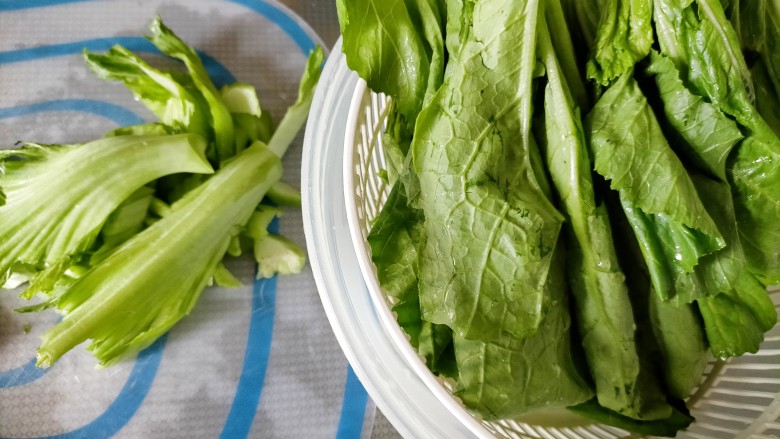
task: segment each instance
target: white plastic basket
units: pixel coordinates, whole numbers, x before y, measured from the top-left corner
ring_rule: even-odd
[[[391,189],[379,176],[385,165],[382,140],[387,114],[388,98],[370,91],[362,80],[357,83],[350,106],[346,125],[343,156],[344,193],[349,230],[360,268],[374,306],[382,325],[412,373],[416,374],[441,403],[477,437],[489,437],[564,439],[638,438],[642,436],[611,427],[595,424],[566,412],[538,415],[527,419],[496,422],[485,422],[468,410],[452,394],[450,384],[431,373],[411,345],[406,335],[397,323],[391,309],[392,304],[379,285],[366,238],[370,229],[371,220],[378,214]],[[711,439],[728,438],[780,438],[780,328],[776,327],[769,333],[760,351],[754,355],[748,355],[725,362],[713,362],[708,365],[702,382],[689,399],[688,405],[696,421],[689,429],[677,435],[681,438]],[[772,297],[777,310],[780,305],[780,291],[772,290]]]

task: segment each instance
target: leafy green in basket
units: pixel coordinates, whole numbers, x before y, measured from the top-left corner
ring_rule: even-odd
[[[453,378],[456,396],[486,420],[507,419],[542,408],[566,406],[592,420],[643,434],[672,437],[694,422],[683,402],[699,384],[708,361],[755,352],[778,316],[764,285],[780,282],[780,191],[778,121],[778,20],[778,1],[714,0],[548,0],[502,1],[449,0],[436,2],[445,26],[432,27],[422,12],[432,4],[424,0],[378,5],[375,1],[342,0],[340,18],[347,61],[374,91],[387,93],[392,100],[385,135],[386,181],[393,187],[369,234],[373,260],[400,323],[433,373]],[[417,75],[399,74],[413,69],[427,79],[425,88]],[[443,29],[446,46],[439,52],[438,31]],[[441,59],[445,60],[441,81],[436,81]]]
[[[548,79],[544,97],[546,136],[546,163],[568,223],[564,224],[568,245],[568,275],[575,306],[573,308],[588,365],[593,378],[599,403],[603,406],[637,419],[657,419],[667,417],[671,410],[653,386],[647,386],[642,372],[634,337],[635,323],[628,290],[614,246],[606,206],[597,202],[591,174],[592,169],[578,112],[575,108],[546,28],[539,32],[540,55],[545,65]]]
[[[659,35],[661,51],[673,61],[694,93],[704,98],[725,114],[736,120],[746,137],[735,149],[735,154],[729,158],[729,177],[732,188],[737,218],[741,226],[739,230],[746,258],[752,271],[765,283],[772,284],[780,281],[780,225],[775,219],[780,209],[780,181],[774,172],[775,164],[780,161],[780,139],[761,116],[754,106],[755,90],[737,34],[728,23],[720,2],[711,0],[698,0],[693,4],[679,0],[656,0],[655,21],[665,23],[670,30]]]
[[[629,418],[599,406],[595,400],[591,400],[582,404],[569,408],[576,413],[580,414],[598,422],[645,435],[668,437],[675,437],[679,431],[688,427],[694,420],[687,412],[678,409],[674,409],[671,416],[667,419],[662,421],[642,421]]]
[[[550,276],[544,292],[552,303],[536,334],[522,339],[505,332],[504,338],[494,341],[471,340],[454,334],[454,345],[459,377],[456,393],[468,406],[477,410],[488,419],[512,418],[538,409],[569,406],[583,403],[593,396],[592,390],[580,373],[571,355],[570,320],[563,274],[563,255],[561,246],[556,250]]]
[[[672,61],[662,55],[653,53],[648,72],[655,74],[655,83],[658,87],[666,119],[678,133],[677,150],[708,177],[692,170],[689,173],[705,206],[726,240],[726,247],[701,259],[694,272],[687,275],[690,283],[698,289],[698,307],[701,312],[712,350],[717,356],[725,358],[755,351],[763,338],[763,333],[774,325],[774,309],[759,281],[747,269],[742,236],[738,232],[739,227],[727,175],[729,154],[743,137],[736,123],[714,106],[687,89]],[[739,326],[740,330],[722,332],[718,329],[727,326],[716,322],[721,314],[749,322]],[[688,295],[687,303],[696,295]],[[686,332],[693,334],[693,327]]]
[[[418,348],[423,324],[420,313],[419,290],[418,245],[422,240],[424,216],[421,211],[410,206],[401,184],[396,184],[391,191],[383,209],[373,222],[371,232],[368,237],[373,262],[376,266],[378,279],[383,288],[394,303],[392,309],[397,315],[398,322],[410,337],[413,345]]]
[[[535,36],[540,4],[533,1],[483,3],[458,11],[454,1],[447,13],[461,16],[461,20],[448,22],[448,48],[450,56],[444,83],[418,117],[411,151],[413,167],[421,185],[418,206],[425,214],[425,238],[420,255],[420,300],[423,318],[434,323],[448,324],[458,336],[487,340],[500,339],[504,331],[521,338],[535,333],[549,305],[545,297],[544,288],[562,219],[543,190],[532,164],[532,156],[538,153],[530,131],[532,70],[516,68],[502,53],[517,53],[521,62],[533,64],[535,59]]]
[[[684,84],[679,72],[671,59],[654,51],[651,56],[652,61],[646,72],[653,74],[660,96],[666,118],[679,135],[680,140],[672,145],[678,147],[675,152],[695,165],[699,171],[725,182],[727,181],[726,168],[729,155],[739,141],[744,138],[736,123],[703,98],[691,92]]]
[[[631,71],[636,62],[647,56],[653,43],[653,31],[651,23],[652,13],[652,1],[644,0],[608,0],[594,3],[600,3],[598,8],[601,12],[595,43],[596,45],[593,58],[588,63],[588,76],[605,85],[626,73]]]
[[[343,38],[343,51],[352,55],[346,58],[349,67],[358,72],[372,89],[395,97],[399,112],[411,127],[424,104],[440,85],[445,63],[443,26],[446,9],[440,0],[405,1],[401,0],[337,0],[336,4]]]
[[[596,171],[611,181],[612,189],[619,191],[624,208],[638,236],[657,293],[667,300],[691,287],[681,282],[692,271],[701,258],[724,247],[725,242],[716,225],[706,210],[683,164],[675,154],[664,136],[653,112],[640,88],[631,75],[624,75],[603,94],[588,117],[588,131]],[[614,120],[617,114],[619,124]]]

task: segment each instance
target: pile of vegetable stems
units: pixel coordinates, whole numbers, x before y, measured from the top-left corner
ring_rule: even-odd
[[[111,365],[152,344],[191,311],[208,285],[236,286],[241,284],[222,261],[249,252],[258,264],[257,277],[299,273],[305,264],[305,252],[290,240],[267,229],[284,206],[300,206],[300,191],[283,182],[281,158],[305,122],[324,56],[320,47],[311,53],[301,79],[298,98],[277,125],[261,107],[254,87],[243,82],[216,87],[196,51],[177,36],[158,18],[152,21],[148,38],[162,54],[182,62],[178,69],[160,70],[125,48],[117,45],[105,53],[83,53],[87,66],[103,79],[121,82],[159,119],[153,122],[119,128],[94,141],[81,144],[44,145],[27,142],[15,149],[3,150],[0,156],[0,274],[5,288],[21,288],[23,297],[37,302],[18,311],[35,313],[53,307],[62,313],[62,319],[45,333],[37,353],[38,365],[46,368],[80,343],[90,340],[88,347],[102,366]]]

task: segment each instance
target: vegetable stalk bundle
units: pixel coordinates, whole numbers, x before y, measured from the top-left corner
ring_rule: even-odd
[[[0,223],[0,270],[6,289],[24,285],[22,297],[40,299],[39,303],[19,310],[28,313],[56,307],[64,317],[44,334],[38,352],[38,366],[48,367],[77,345],[91,339],[88,347],[103,366],[112,364],[148,346],[188,314],[208,285],[236,286],[241,284],[222,263],[224,258],[251,251],[258,265],[258,278],[300,272],[305,262],[304,251],[291,241],[267,230],[284,205],[300,205],[300,192],[281,181],[282,171],[281,159],[305,121],[323,60],[323,52],[318,47],[310,56],[301,81],[298,98],[275,128],[267,112],[262,111],[255,89],[248,84],[236,83],[216,88],[197,53],[156,18],[151,24],[149,40],[165,55],[181,61],[185,69],[165,71],[153,67],[129,50],[117,45],[104,54],[84,53],[87,64],[101,78],[122,82],[160,120],[152,123],[118,128],[100,139],[77,145],[42,145],[30,143],[2,153]]]

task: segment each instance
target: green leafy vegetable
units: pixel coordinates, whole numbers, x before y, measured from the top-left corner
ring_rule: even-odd
[[[550,33],[552,45],[557,55],[559,64],[574,105],[582,111],[589,108],[591,104],[581,72],[575,47],[567,20],[566,15],[560,0],[545,1],[545,19],[548,28],[553,27],[557,31]]]
[[[423,318],[434,323],[449,325],[457,335],[469,338],[479,335],[484,340],[499,339],[503,330],[521,338],[535,333],[547,306],[544,291],[552,254],[562,219],[541,188],[531,164],[532,149],[536,148],[530,133],[531,89],[532,71],[515,69],[501,53],[514,52],[529,64],[535,59],[535,31],[539,13],[538,0],[511,4],[481,4],[462,12],[463,26],[447,32],[459,34],[463,42],[449,50],[450,58],[444,83],[418,117],[412,149],[413,166],[420,185],[419,205],[425,216],[425,238],[420,257],[420,300]],[[475,138],[470,133],[482,133]]]
[[[64,292],[55,294],[56,306],[67,314],[60,322],[44,334],[38,353],[38,365],[48,366],[72,348],[88,339],[93,339],[88,349],[106,366],[126,357],[127,352],[134,352],[148,346],[189,312],[214,274],[227,249],[231,236],[246,222],[270,185],[281,177],[281,161],[264,146],[258,142],[217,172],[213,177],[173,205],[170,213],[119,247],[103,261],[91,269]],[[115,316],[132,311],[133,318],[119,319]]]
[[[579,116],[570,97],[546,28],[540,32],[540,50],[549,80],[545,90],[546,163],[567,220],[565,229],[569,237],[569,276],[575,304],[574,308],[588,364],[594,378],[599,404],[634,418],[655,418],[669,416],[666,409],[645,406],[642,401],[644,390],[639,382],[640,365],[634,338],[634,320],[624,276],[620,268],[611,235],[610,225],[605,206],[597,204],[591,176],[591,165]]]
[[[406,333],[411,337],[411,342],[415,347],[419,347],[419,339],[423,324],[421,317],[419,290],[418,245],[422,240],[424,215],[421,211],[410,206],[403,189],[400,184],[396,184],[391,191],[384,208],[374,220],[368,240],[371,249],[372,259],[377,268],[378,280],[393,302],[393,311],[397,313],[397,320]]]
[[[595,421],[647,435],[673,436],[694,421],[684,404],[713,357],[724,359],[756,351],[778,317],[765,285],[780,282],[780,130],[780,60],[780,4],[775,0],[645,0],[403,1],[340,0],[338,6],[347,63],[376,91],[390,96],[382,145],[387,168],[380,176],[392,188],[367,237],[379,280],[400,325],[433,373],[450,378],[459,399],[484,419],[510,419],[537,409],[564,406]]]
[[[728,9],[731,9],[730,20],[744,50],[757,50],[765,44],[767,19],[767,0],[759,0],[749,1],[735,0],[732,4],[723,6],[728,16]]]
[[[594,58],[587,64],[588,76],[604,85],[632,70],[635,63],[648,55],[653,41],[653,32],[651,24],[653,0],[604,0],[600,6],[601,15],[598,25]]]
[[[701,318],[694,305],[687,303],[663,302],[652,290],[647,296],[649,300],[649,313],[653,332],[659,346],[660,352],[659,357],[666,390],[669,396],[675,399],[683,400],[689,397],[694,388],[699,385],[710,357],[707,339],[701,325]]]
[[[93,265],[110,253],[114,248],[127,240],[147,226],[147,222],[150,216],[150,209],[154,199],[154,190],[148,186],[143,186],[127,198],[108,218],[101,229],[97,242],[99,247],[91,255],[89,259],[89,265]]]
[[[394,97],[400,113],[411,123],[415,120],[424,102],[440,84],[444,66],[443,8],[437,0],[426,0],[411,2],[400,0],[336,0],[343,41],[343,51],[354,55],[347,58],[348,65],[365,79],[371,88]]]
[[[692,173],[693,180],[704,203],[726,239],[726,248],[703,258],[693,274],[697,278],[687,278],[692,283],[691,292],[683,302],[690,302],[698,295],[698,301],[712,349],[717,356],[725,358],[756,351],[765,331],[771,328],[776,320],[773,307],[760,283],[746,271],[743,241],[738,232],[738,225],[727,179],[727,158],[734,146],[743,138],[735,122],[728,118],[719,110],[685,88],[672,62],[662,56],[654,54],[653,62],[648,70],[654,72],[668,120],[684,140],[686,156],[699,163],[706,172],[721,180],[715,181]],[[738,315],[742,319],[763,323],[742,325],[740,331],[728,332],[734,336],[725,337],[719,332],[723,324],[715,323],[719,314]],[[693,329],[687,329],[687,333],[693,334]],[[668,378],[667,382],[673,382],[675,378]],[[681,320],[684,315],[676,315]]]
[[[677,292],[676,280],[685,273],[692,272],[701,257],[725,247],[725,241],[704,207],[694,186],[683,165],[668,144],[651,108],[635,80],[630,75],[624,75],[604,93],[588,117],[590,139],[596,171],[611,181],[611,188],[620,192],[624,209],[638,236],[656,291],[664,300],[673,297]],[[624,124],[617,124],[612,120],[616,113]]]
[[[754,107],[755,92],[736,32],[726,21],[725,13],[718,1],[698,0],[695,8],[678,0],[658,0],[655,17],[657,21],[662,20],[671,28],[660,39],[662,51],[672,59],[692,86],[695,93],[709,100],[716,107],[736,120],[747,135],[737,148],[729,168],[737,217],[747,259],[753,271],[766,283],[780,283],[780,227],[773,218],[780,210],[780,181],[770,169],[780,158],[780,140]]]
[[[780,281],[780,226],[772,218],[780,212],[780,178],[777,179],[775,163],[780,163],[780,149],[749,136],[740,145],[730,170],[737,218],[740,225],[740,232],[747,260],[762,281],[769,284],[774,284]]]
[[[713,354],[720,358],[727,358],[741,355],[747,352],[757,353],[760,344],[763,340],[763,334],[774,326],[777,318],[771,299],[767,296],[765,287],[754,277],[746,272],[738,280],[737,285],[728,294],[724,293],[698,300],[699,308],[703,317],[709,343]]]
[[[254,256],[258,263],[258,278],[270,278],[277,274],[290,274],[299,273],[302,269],[305,263],[305,255],[302,249],[293,242],[285,237],[274,234],[270,234],[262,240],[256,240],[254,248]]]
[[[277,205],[290,206],[301,206],[301,195],[299,190],[287,183],[280,181],[271,186],[267,194],[268,199]]]
[[[0,208],[3,242],[0,246],[0,268],[9,286],[30,280],[24,295],[29,298],[41,292],[42,302],[19,310],[30,313],[53,307],[65,314],[61,321],[44,334],[38,353],[38,366],[48,367],[75,346],[90,339],[89,348],[103,365],[110,365],[151,344],[190,312],[204,289],[214,283],[227,287],[241,284],[222,262],[226,255],[239,256],[249,245],[258,264],[258,278],[300,272],[305,264],[305,253],[293,242],[266,229],[281,210],[261,203],[267,193],[272,203],[300,205],[300,193],[281,181],[281,158],[303,124],[317,84],[324,55],[318,47],[310,56],[300,85],[298,100],[290,107],[276,130],[260,105],[254,86],[238,83],[217,90],[194,49],[188,46],[158,19],[152,23],[150,40],[165,54],[183,61],[188,71],[172,73],[154,69],[130,51],[117,45],[104,54],[85,53],[86,64],[102,78],[122,81],[160,120],[156,122],[111,130],[103,139],[79,145],[31,145],[2,153],[3,173],[0,177],[4,204]]]
[[[298,96],[294,104],[289,107],[273,134],[268,143],[268,148],[278,156],[283,156],[290,145],[305,122],[311,102],[313,98],[314,90],[319,79],[321,72],[320,68],[324,60],[324,52],[319,48],[310,54],[298,89]]]
[[[193,83],[207,103],[210,117],[209,124],[213,131],[215,142],[214,161],[222,161],[235,155],[234,132],[233,121],[227,106],[220,96],[219,92],[208,75],[197,53],[169,29],[159,17],[152,22],[150,29],[151,34],[149,38],[152,43],[160,49],[162,53],[180,60],[186,65]]]
[[[677,67],[685,73],[685,78],[693,87],[696,94],[709,98],[713,104],[727,113],[741,118],[752,119],[750,105],[754,95],[750,81],[750,75],[744,58],[741,54],[739,41],[736,34],[729,24],[719,0],[655,0],[654,17],[656,23],[663,23],[663,32],[658,33],[661,52],[670,57]]]
[[[683,145],[682,155],[695,164],[702,171],[723,181],[727,181],[726,164],[729,154],[743,136],[735,122],[701,97],[690,92],[685,86],[678,71],[671,60],[655,52],[652,55],[652,62],[646,71],[655,75],[655,82],[659,90],[665,115],[683,141],[678,143]]]
[[[591,400],[584,403],[571,407],[571,410],[577,413],[599,422],[616,427],[646,435],[669,437],[675,437],[679,431],[688,427],[694,420],[688,413],[675,409],[670,417],[661,421],[642,421],[629,418],[599,406],[595,400]]]
[[[52,287],[51,282],[37,282],[48,276],[59,277],[91,247],[109,215],[140,187],[162,176],[182,172],[209,173],[213,171],[204,158],[205,141],[197,135],[172,135],[168,136],[133,136],[111,137],[73,146],[49,146],[30,144],[21,149],[3,151],[3,173],[0,179],[4,200],[0,213],[2,243],[0,247],[0,272],[4,280],[14,270],[15,264],[25,264],[44,271],[25,295],[29,297],[40,291],[45,292]]]
[[[268,143],[273,133],[273,125],[269,113],[262,111],[255,88],[251,85],[240,83],[225,85],[220,91],[220,96],[232,117],[234,126],[235,148],[235,153],[239,153],[248,145],[257,140]]]
[[[780,93],[777,88],[773,84],[766,66],[762,61],[757,61],[750,71],[753,79],[756,90],[756,109],[774,131],[776,135],[780,136]]]
[[[104,54],[96,54],[85,52],[84,56],[87,64],[99,77],[110,80],[121,81],[132,91],[136,98],[146,105],[160,120],[159,124],[144,125],[143,127],[119,128],[114,134],[131,134],[127,130],[140,130],[165,131],[168,126],[176,132],[186,132],[197,133],[207,138],[210,134],[208,109],[201,95],[192,89],[191,85],[183,76],[174,77],[173,73],[163,72],[152,67],[132,52],[121,46],[115,46]],[[180,81],[187,81],[183,85]]]
[[[767,0],[766,11],[766,27],[765,25],[766,35],[764,44],[760,49],[761,56],[767,70],[768,75],[774,87],[776,99],[780,99],[780,4],[775,0]]]
[[[718,218],[720,227],[724,232],[728,245],[725,249],[704,259],[697,273],[702,280],[707,295],[697,301],[703,318],[708,340],[713,354],[720,358],[727,358],[741,355],[748,352],[756,352],[765,332],[773,327],[777,318],[776,312],[764,286],[750,270],[745,257],[743,239],[739,232],[739,223],[736,218],[734,204],[728,196],[730,191],[726,184],[697,177],[696,181],[703,199],[710,208],[714,218]],[[733,327],[728,332],[723,332],[724,324],[716,321],[718,315],[728,315],[730,319],[751,321],[737,328]]]
[[[234,280],[221,263],[232,241],[253,216],[257,206],[267,192],[282,177],[279,152],[283,153],[292,137],[290,133],[298,130],[304,121],[298,116],[310,104],[319,73],[323,53],[318,49],[310,57],[296,104],[289,109],[280,128],[270,140],[269,145],[276,145],[277,151],[258,141],[229,161],[204,183],[191,190],[170,207],[170,211],[153,224],[124,243],[73,283],[54,293],[52,301],[66,316],[43,336],[43,342],[38,352],[38,365],[48,366],[66,352],[87,339],[92,339],[89,348],[103,365],[111,364],[150,344],[190,312],[205,287],[216,277],[218,283],[233,284]],[[275,235],[258,233],[255,223],[250,237],[255,241],[254,254],[259,266],[259,276],[268,277],[276,273],[288,274],[301,271],[304,260],[303,252],[290,241]],[[133,318],[117,321],[116,315],[132,311]]]
[[[544,290],[551,304],[536,334],[525,338],[518,338],[506,333],[503,339],[492,341],[470,340],[457,334],[453,336],[460,380],[456,393],[466,404],[476,409],[488,419],[512,418],[533,410],[581,404],[593,396],[592,392],[572,361],[569,334],[570,323],[562,269],[563,255],[559,248],[555,253],[553,268]]]

